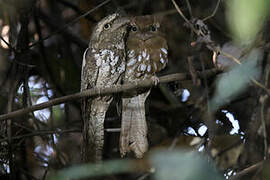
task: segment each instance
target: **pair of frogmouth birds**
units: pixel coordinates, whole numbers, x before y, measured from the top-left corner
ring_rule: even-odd
[[[145,79],[156,78],[155,73],[158,72],[166,66],[168,60],[167,53],[167,43],[163,33],[160,30],[160,23],[158,17],[149,15],[145,16],[127,17],[122,17],[116,13],[104,18],[97,24],[92,33],[89,45],[83,56],[83,60],[81,78],[81,91],[93,88],[93,87],[108,88],[114,85],[132,83],[138,82]],[[150,92],[150,88],[146,89],[122,93],[122,100],[121,128],[120,139],[120,153],[122,157],[132,150],[137,158],[141,158],[148,148],[147,133],[147,127],[145,115],[145,101]],[[104,121],[106,113],[113,98],[112,94],[103,96],[84,98],[82,101],[82,113],[84,122],[83,129],[83,156],[85,162],[96,162],[101,161],[104,141]]]

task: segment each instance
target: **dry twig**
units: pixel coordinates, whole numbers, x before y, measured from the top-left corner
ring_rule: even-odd
[[[79,21],[80,19],[87,16],[91,13],[95,11],[106,4],[110,2],[112,0],[107,0],[103,2],[94,8],[88,11],[82,15],[76,18],[65,25],[61,28],[57,30],[51,34],[38,41],[33,43],[33,44],[29,46],[29,48],[34,46],[40,43],[41,42],[42,42],[59,33],[66,29],[68,27]]]
[[[203,19],[203,21],[205,21],[215,16],[215,15],[217,11],[221,0],[218,0],[218,1],[214,10],[212,14]]]
[[[226,57],[227,57],[235,62],[240,65],[242,64],[239,59],[238,59],[231,55],[223,51],[217,46],[215,44],[212,40],[204,36],[206,35],[202,33],[196,29],[195,28],[191,22],[185,17],[183,13],[179,7],[176,3],[175,0],[171,0],[173,3],[176,9],[180,15],[186,22],[191,29],[198,37],[203,37],[201,38],[202,42],[206,43],[206,47],[211,50],[215,52],[225,56]],[[250,78],[251,82],[255,85],[261,88],[269,95],[270,95],[270,90],[262,84],[253,78]]]
[[[245,175],[253,171],[258,169],[258,168],[262,167],[262,166],[264,163],[264,161],[261,161],[253,165],[250,165],[252,166],[246,168],[239,172],[234,176],[231,177],[230,180],[235,180],[239,179]]]

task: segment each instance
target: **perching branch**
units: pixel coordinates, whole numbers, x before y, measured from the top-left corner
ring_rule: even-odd
[[[3,120],[20,116],[21,115],[26,114],[30,112],[46,108],[63,103],[68,101],[75,100],[85,97],[89,97],[93,96],[111,94],[127,91],[129,91],[133,89],[141,88],[150,87],[155,85],[156,81],[151,79],[147,79],[140,82],[132,83],[133,84],[115,85],[114,86],[107,88],[93,88],[86,91],[81,92],[61,97],[53,99],[49,101],[42,103],[34,105],[24,109],[20,109],[7,114],[1,115],[0,116],[0,120]],[[185,80],[190,80],[191,76],[187,73],[175,73],[177,74],[172,74],[163,76],[159,78],[159,83],[166,83],[174,81]],[[210,77],[217,74],[220,71],[216,69],[209,69],[211,70],[207,70],[204,72],[199,72],[198,75],[200,77],[204,76],[206,77]]]

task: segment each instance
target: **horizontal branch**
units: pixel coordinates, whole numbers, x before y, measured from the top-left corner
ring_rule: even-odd
[[[77,100],[83,97],[87,97],[94,96],[112,94],[127,91],[134,89],[141,88],[150,87],[155,85],[155,80],[149,79],[138,82],[132,83],[133,84],[115,85],[114,86],[107,88],[94,88],[81,92],[53,99],[49,101],[31,106],[27,108],[17,110],[7,114],[0,115],[0,120],[5,120],[11,118],[17,117],[21,115],[26,114],[30,112],[46,108],[63,103],[68,101]],[[177,74],[172,74],[163,76],[159,78],[159,83],[166,83],[176,81],[186,80],[190,80],[191,76],[187,73],[175,73]],[[210,69],[212,70],[207,70],[203,72],[198,72],[198,76],[201,77],[205,76],[206,77],[212,76],[218,73],[218,69]]]

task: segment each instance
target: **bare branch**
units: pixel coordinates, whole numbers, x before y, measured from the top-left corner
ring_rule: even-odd
[[[222,0],[218,0],[218,1],[215,8],[213,12],[210,16],[207,16],[207,17],[202,20],[205,21],[215,16],[216,13],[219,7],[220,1]]]
[[[21,115],[26,114],[30,112],[50,107],[54,105],[57,105],[68,101],[80,99],[80,98],[93,96],[110,94],[117,93],[134,89],[141,88],[150,87],[155,85],[156,83],[157,82],[151,79],[147,79],[142,81],[138,83],[120,85],[116,85],[109,88],[93,88],[86,91],[81,92],[61,97],[53,99],[49,101],[31,106],[27,108],[18,110],[7,114],[1,115],[0,116],[0,120],[3,120],[20,116]],[[160,77],[160,83],[166,83],[174,81],[184,80],[188,80],[192,78],[191,77],[188,73],[177,73],[175,74],[167,75]],[[216,69],[211,69],[204,72],[198,73],[199,77],[205,76],[207,77],[212,76],[218,73],[220,71]]]
[[[58,0],[56,1],[62,4],[67,7],[71,8],[72,10],[76,12],[80,15],[83,15],[84,13],[81,9],[71,2],[70,2],[66,0]],[[89,15],[89,12],[85,17],[86,19],[95,23],[97,23],[97,21]]]
[[[243,176],[261,167],[262,167],[262,166],[264,163],[264,161],[261,161],[257,163],[248,167],[237,173],[236,174],[236,175],[231,177],[230,180],[235,180],[239,179]]]
[[[171,0],[173,3],[176,9],[180,15],[182,17],[192,30],[193,31],[199,36],[200,34],[194,27],[192,23],[186,18],[181,10],[174,0]]]
[[[69,29],[65,29],[61,28],[61,31],[63,35],[64,35],[73,42],[77,44],[79,46],[83,48],[86,48],[88,45],[88,41],[85,40],[80,37],[76,34],[74,33]],[[59,22],[55,21],[56,20],[52,18],[45,14],[44,12],[40,11],[39,14],[40,19],[43,21],[53,29],[56,29],[56,32],[59,26]],[[43,40],[47,38],[48,36],[44,38],[43,39]],[[40,43],[41,41],[40,42],[38,41],[37,43]],[[31,44],[30,48],[32,46]],[[36,44],[35,42],[34,44]]]
[[[14,48],[10,45],[12,44],[9,44],[1,35],[0,38],[9,48],[9,49],[14,50]]]
[[[72,25],[78,21],[82,18],[85,17],[91,13],[95,11],[106,4],[110,2],[112,0],[107,0],[103,2],[94,8],[88,11],[82,15],[76,18],[65,25],[61,28],[57,30],[51,34],[42,39],[38,41],[33,43],[33,44],[29,46],[29,48],[34,46],[41,42],[46,40],[55,35],[63,31],[68,27],[71,25]]]
[[[190,16],[191,17],[193,17],[192,12],[192,10],[189,0],[186,0],[186,2]]]
[[[192,23],[186,18],[181,10],[174,0],[171,0],[173,3],[176,9],[181,16],[186,22],[188,25],[197,36],[202,37],[203,42],[206,43],[206,47],[210,50],[215,51],[213,52],[219,53],[227,57],[235,62],[240,65],[242,64],[239,59],[238,59],[231,55],[223,51],[217,46],[215,45],[214,41],[213,41],[206,37],[206,39],[204,34],[200,33],[200,31],[196,30]],[[269,95],[270,95],[270,90],[262,84],[253,78],[250,78],[253,84],[261,88]]]
[[[120,132],[122,130],[119,128],[108,128],[103,130],[107,131],[105,132],[111,133]]]

